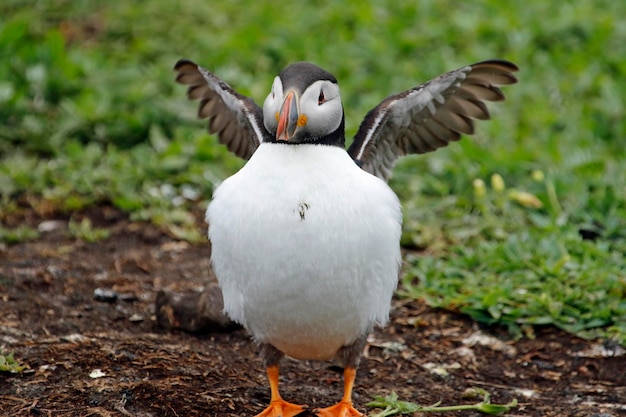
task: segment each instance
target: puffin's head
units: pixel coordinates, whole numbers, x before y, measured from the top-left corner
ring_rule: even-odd
[[[334,144],[343,146],[344,138],[344,114],[337,81],[333,75],[311,63],[301,62],[287,66],[274,80],[271,91],[265,100],[263,108],[264,122],[266,129],[275,136],[276,141],[280,142],[299,143],[309,142]]]

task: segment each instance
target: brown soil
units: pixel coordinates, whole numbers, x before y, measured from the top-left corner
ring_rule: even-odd
[[[256,348],[243,329],[194,335],[177,330],[166,331],[156,324],[154,302],[159,289],[181,292],[199,290],[210,280],[209,244],[192,245],[172,239],[151,226],[129,222],[121,213],[105,207],[86,214],[99,226],[107,226],[112,232],[111,237],[98,243],[85,243],[68,235],[66,218],[60,218],[59,228],[43,233],[40,240],[0,247],[0,347],[29,368],[21,374],[0,373],[0,416],[244,416],[259,413],[269,401],[269,391]],[[490,391],[494,403],[506,403],[516,397],[520,403],[508,416],[589,416],[604,417],[626,415],[626,355],[621,347],[582,340],[551,327],[536,329],[536,338],[511,341],[502,329],[481,327],[463,316],[429,308],[422,303],[395,300],[391,324],[371,336],[357,376],[354,398],[356,407],[366,412],[365,404],[374,397],[396,391],[401,399],[427,405],[440,401],[443,406],[477,402],[463,397],[465,389],[476,386]],[[281,392],[288,401],[307,404],[312,408],[333,404],[340,398],[342,387],[341,372],[329,363],[284,360],[282,365]],[[96,288],[116,291],[117,300],[99,301],[94,298]],[[32,213],[7,222],[37,225],[43,220]],[[474,416],[476,412],[437,413],[437,415]]]

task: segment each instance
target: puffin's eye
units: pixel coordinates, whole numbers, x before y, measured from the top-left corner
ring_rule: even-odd
[[[320,105],[324,103],[325,102],[325,98],[323,90],[320,90],[319,96],[318,99],[318,105]]]

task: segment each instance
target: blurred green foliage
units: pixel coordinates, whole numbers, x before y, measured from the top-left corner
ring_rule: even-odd
[[[366,112],[386,96],[410,88],[445,71],[488,58],[506,58],[520,65],[519,84],[505,89],[507,101],[492,107],[493,121],[480,124],[476,135],[433,154],[407,158],[398,165],[391,183],[403,202],[405,217],[403,244],[420,252],[408,257],[403,294],[426,299],[431,304],[465,312],[480,321],[503,323],[516,332],[527,323],[550,323],[584,336],[613,336],[625,342],[626,158],[624,151],[626,79],[626,3],[603,0],[577,0],[566,2],[433,1],[294,1],[284,5],[266,1],[209,2],[200,0],[107,2],[100,0],[4,0],[0,6],[0,219],[29,207],[41,211],[71,212],[106,202],[130,213],[133,219],[155,222],[182,239],[196,241],[203,237],[188,211],[206,205],[216,184],[243,164],[219,145],[195,117],[196,105],[186,101],[184,88],[174,83],[173,63],[183,57],[195,60],[261,104],[275,74],[291,61],[310,60],[329,70],[340,80],[349,140]],[[34,231],[0,229],[0,237],[7,242],[36,237]],[[91,228],[78,226],[77,233],[90,235]],[[491,181],[495,173],[504,181],[501,187]]]

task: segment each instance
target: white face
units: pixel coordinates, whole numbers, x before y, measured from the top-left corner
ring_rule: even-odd
[[[338,85],[328,80],[319,80],[308,86],[300,97],[296,94],[298,113],[298,124],[292,141],[301,142],[309,139],[323,137],[335,131],[341,123],[343,115],[343,110]],[[289,91],[283,91],[282,79],[275,77],[272,88],[263,105],[264,123],[269,132],[275,135],[278,125],[278,121],[285,98]]]
[[[276,133],[278,122],[277,114],[279,114],[283,99],[283,91],[281,79],[277,76],[274,80],[270,92],[264,101],[263,110],[264,123],[267,130],[273,134]]]

